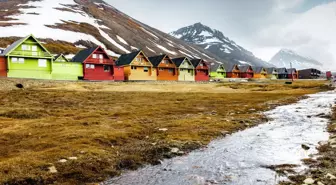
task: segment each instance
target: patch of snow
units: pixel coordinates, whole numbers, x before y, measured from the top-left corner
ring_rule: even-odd
[[[68,59],[72,59],[75,55],[73,54],[70,54],[63,56]]]
[[[220,50],[226,53],[230,54],[232,52],[227,48],[220,48]]]
[[[167,43],[168,45],[172,47],[176,47],[174,45],[168,42]]]
[[[116,36],[118,40],[126,45],[129,45],[123,38],[117,35],[118,36]]]
[[[158,37],[154,34],[145,29],[145,28],[142,27],[140,28],[148,34],[155,38],[157,40],[159,40],[159,37]]]
[[[202,55],[210,59],[214,59],[213,58],[209,56],[204,53],[202,53]]]
[[[81,45],[75,45],[76,47],[81,48],[87,48],[85,46]]]
[[[131,49],[134,50],[139,50],[137,47],[131,46]]]
[[[178,50],[180,53],[190,58],[195,58],[191,55],[190,55],[183,51],[179,50]]]
[[[252,65],[251,63],[244,61],[239,61],[239,63],[243,64],[247,65],[245,64]]]
[[[222,45],[222,46],[229,49],[233,51],[235,49],[232,49],[229,45],[225,44]]]
[[[100,28],[105,29],[107,29],[112,30],[110,28],[104,25],[100,25]]]
[[[198,43],[200,44],[215,43],[221,43],[222,41],[217,38],[209,38],[207,39],[206,39],[202,42]]]
[[[206,31],[203,30],[199,35],[201,35],[205,37],[212,37],[213,36],[210,32]]]
[[[157,53],[155,51],[147,46],[145,47],[150,51],[154,53]]]
[[[168,50],[168,49],[158,44],[156,44],[157,47],[164,51],[173,55],[176,55],[176,52]]]
[[[207,45],[204,49],[209,49],[211,45]]]

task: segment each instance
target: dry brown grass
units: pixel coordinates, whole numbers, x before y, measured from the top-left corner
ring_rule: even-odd
[[[281,104],[294,102],[303,95],[320,91],[316,86],[310,88],[279,91],[273,92],[254,92],[247,90],[235,90],[225,87],[219,87],[215,84],[170,84],[176,91],[165,84],[141,84],[142,88],[137,92],[139,84],[135,83],[128,84],[71,82],[57,82],[26,80],[0,79],[0,137],[0,184],[46,184],[50,183],[65,184],[80,184],[101,181],[111,176],[117,175],[124,169],[135,169],[144,164],[157,164],[159,159],[175,156],[170,153],[170,147],[177,147],[186,152],[204,145],[216,137],[222,135],[223,131],[234,132],[261,123],[265,118],[260,112],[270,109]],[[17,82],[24,83],[26,88],[22,90],[10,89]],[[65,159],[69,157],[77,157],[77,160],[69,160],[65,163],[57,162],[61,159]],[[48,173],[48,167],[55,166],[59,173]],[[167,128],[167,131],[160,131],[159,128]],[[210,86],[215,92],[209,93]],[[207,93],[203,88],[209,89]],[[183,85],[183,90],[179,89]]]

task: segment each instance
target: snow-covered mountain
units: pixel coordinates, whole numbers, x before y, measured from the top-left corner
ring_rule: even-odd
[[[321,69],[323,65],[323,64],[311,58],[302,56],[298,54],[292,50],[286,49],[282,49],[268,62],[279,67],[283,67],[290,68],[292,63],[292,67],[298,69],[303,69],[312,68]]]
[[[242,64],[249,64],[254,66],[258,66],[271,67],[272,65],[254,56],[252,52],[249,51],[238,45],[227,37],[225,37],[223,33],[217,30],[211,28],[200,23],[196,23],[196,24],[178,29],[179,30],[169,33],[173,36],[189,43],[197,45],[200,47],[205,49],[217,56],[233,63]]]
[[[203,58],[211,62],[218,62],[221,58],[197,46],[189,44],[138,21],[121,12],[112,6],[101,0],[0,0],[0,48],[5,48],[19,38],[32,34],[43,41],[45,45],[52,53],[59,54],[59,53],[72,54],[76,53],[81,48],[96,45],[100,45],[106,49],[111,55],[115,56],[135,50],[142,49],[150,56],[166,53],[172,57],[187,56],[191,58]]]

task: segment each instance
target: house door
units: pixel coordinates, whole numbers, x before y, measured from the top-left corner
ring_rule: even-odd
[[[32,56],[37,56],[38,55],[37,50],[37,46],[32,46]]]

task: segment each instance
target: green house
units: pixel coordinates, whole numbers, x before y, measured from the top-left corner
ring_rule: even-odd
[[[83,65],[82,63],[69,61],[62,53],[61,55],[57,55],[54,59],[53,63],[52,64],[52,79],[55,80],[78,80],[78,79],[83,77]]]
[[[52,79],[52,65],[53,57],[47,49],[43,47],[43,46],[32,34],[26,37],[19,40],[15,42],[6,49],[3,54],[7,59],[8,74],[7,75],[8,77],[17,78],[23,78],[46,79]]]
[[[210,80],[215,80],[213,81],[221,80],[226,78],[226,72],[225,68],[223,64],[215,63],[211,63],[210,68]]]

